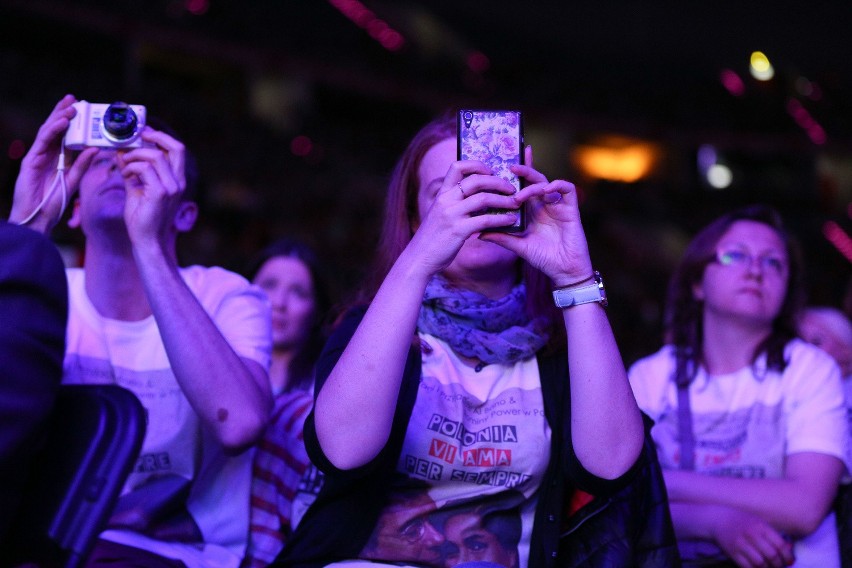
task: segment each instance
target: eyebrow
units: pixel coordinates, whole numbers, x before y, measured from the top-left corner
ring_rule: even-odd
[[[738,247],[744,249],[751,249],[750,245],[740,241],[739,241],[726,244],[718,243],[716,248],[729,248]],[[774,253],[785,256],[787,256],[787,252],[785,248],[777,248],[772,246],[767,249],[760,251],[759,254]]]

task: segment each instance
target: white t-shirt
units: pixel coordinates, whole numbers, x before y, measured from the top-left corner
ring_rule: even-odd
[[[789,363],[782,374],[766,370],[765,358],[761,357],[756,364],[725,375],[709,376],[701,368],[689,388],[695,446],[695,471],[705,474],[746,478],[783,478],[785,457],[793,453],[813,452],[834,456],[845,461],[848,438],[843,393],[838,366],[822,351],[800,340],[793,340],[786,347],[785,356]],[[677,390],[674,380],[674,349],[667,345],[656,353],[637,362],[630,368],[629,379],[638,404],[655,422],[652,433],[663,469],[678,469],[680,461],[680,438],[678,433]],[[837,566],[839,561],[834,517],[831,513],[815,532],[795,544],[796,566]]]
[[[400,480],[389,491],[389,499],[360,558],[378,561],[370,564],[362,560],[331,564],[355,568],[372,565],[415,566],[448,566],[475,560],[491,562],[493,567],[526,568],[538,490],[549,462],[551,430],[545,417],[537,360],[533,358],[510,365],[492,364],[477,369],[463,362],[444,341],[425,333],[419,336],[431,349],[423,353],[421,381],[397,466]]]
[[[107,539],[151,551],[166,557],[180,559],[190,566],[237,566],[245,551],[249,514],[249,493],[253,452],[247,451],[236,457],[228,457],[211,434],[205,429],[183,393],[173,373],[153,315],[141,321],[121,321],[100,317],[85,292],[85,277],[83,269],[68,269],[70,306],[64,372],[64,383],[115,383],[134,392],[146,410],[148,420],[146,434],[140,456],[126,483],[111,523],[133,521],[135,530],[108,530],[102,536]],[[180,269],[182,277],[238,356],[252,359],[268,369],[271,351],[271,329],[268,300],[264,294],[240,276],[220,268],[192,267]]]

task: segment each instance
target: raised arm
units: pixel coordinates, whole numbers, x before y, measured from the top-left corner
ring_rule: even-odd
[[[175,231],[188,230],[195,218],[195,205],[180,199],[186,185],[183,172],[184,150],[182,144],[163,133],[148,130],[143,135],[144,140],[154,143],[157,147],[132,150],[121,157],[121,167],[128,186],[125,208],[125,220],[142,282],[176,378],[191,405],[228,452],[238,452],[253,444],[263,432],[271,406],[271,393],[266,370],[256,361],[238,355],[181,277],[174,254]]]
[[[613,479],[626,472],[639,456],[643,442],[643,427],[641,415],[628,382],[625,368],[604,309],[599,303],[590,303],[564,309],[563,314],[567,335],[568,358],[570,373],[572,441],[576,455],[586,469],[599,477]],[[526,233],[521,237],[508,234],[489,234],[481,238],[500,244],[513,251],[547,275],[557,288],[592,277],[593,271],[580,218],[576,190],[573,184],[562,180],[548,181],[542,174],[528,166],[515,166],[514,170],[530,183],[515,196],[520,201],[526,201],[532,221]],[[532,164],[532,156],[528,149],[527,163]]]
[[[12,208],[10,213],[9,222],[25,225],[47,235],[60,219],[63,209],[63,200],[67,207],[76,192],[80,178],[97,152],[97,148],[88,148],[81,152],[72,161],[72,152],[65,153],[61,170],[59,169],[62,141],[70,121],[77,113],[73,105],[77,101],[72,95],[66,95],[57,104],[40,128],[32,145],[22,161],[20,171],[15,186]],[[65,186],[63,195],[62,178]]]
[[[467,238],[484,228],[505,225],[512,221],[513,215],[470,215],[486,206],[504,208],[514,205],[511,197],[489,192],[476,193],[465,199],[456,184],[467,174],[488,174],[488,170],[480,162],[456,162],[442,179],[434,180],[434,186],[426,189],[435,195],[432,205],[409,243],[389,272],[351,340],[317,396],[314,418],[318,440],[328,459],[338,468],[351,469],[367,463],[379,453],[389,436],[404,368],[426,286],[431,277],[449,265]],[[514,190],[509,183],[490,176],[466,180],[474,192],[476,183],[491,184],[490,188],[508,194]]]

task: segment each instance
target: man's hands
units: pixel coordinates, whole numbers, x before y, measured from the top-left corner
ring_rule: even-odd
[[[49,233],[59,220],[63,211],[63,207],[69,203],[76,192],[81,178],[97,152],[97,148],[88,148],[83,151],[70,163],[66,154],[63,166],[64,171],[57,172],[62,148],[62,141],[70,121],[77,114],[73,105],[76,101],[75,96],[68,94],[60,100],[40,128],[32,145],[22,161],[19,175],[16,181],[12,207],[9,221],[15,223],[25,223],[32,228],[44,233]],[[64,175],[65,192],[64,196],[59,175]]]

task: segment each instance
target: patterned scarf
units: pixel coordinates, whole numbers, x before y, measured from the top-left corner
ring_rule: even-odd
[[[492,300],[476,292],[455,287],[440,275],[435,275],[427,286],[417,325],[419,331],[433,335],[448,343],[456,353],[464,356],[476,358],[485,363],[509,364],[532,357],[549,340],[545,330],[546,318],[537,318],[530,321],[525,310],[526,289],[523,283],[515,286],[507,296],[497,300]]]

